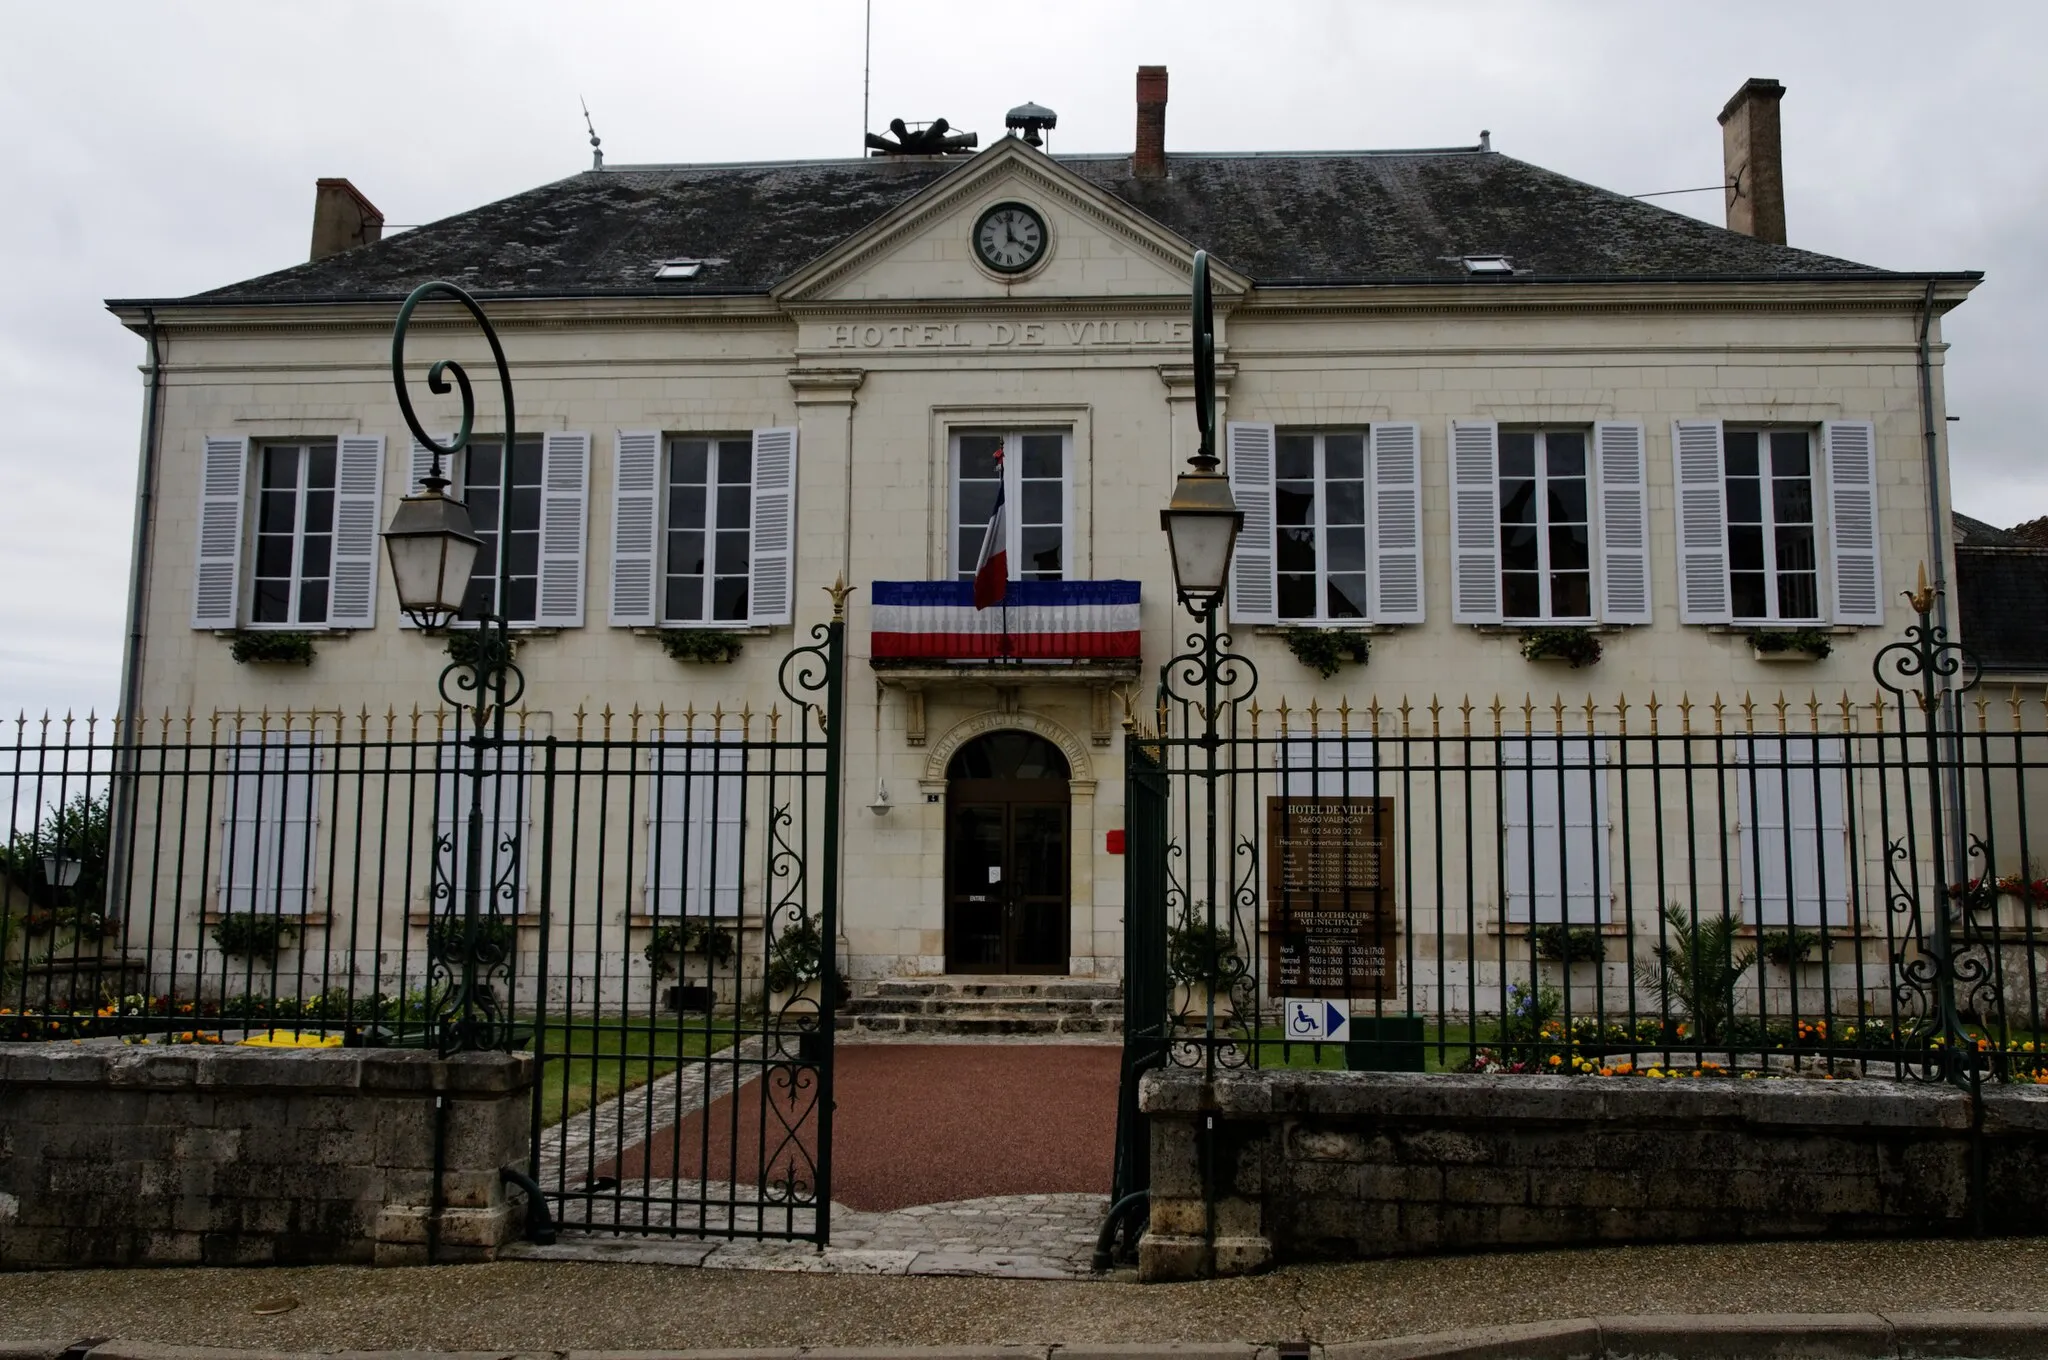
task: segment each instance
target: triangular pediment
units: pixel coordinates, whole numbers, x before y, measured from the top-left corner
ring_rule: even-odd
[[[807,305],[923,300],[1186,297],[1196,246],[1014,138],[1006,138],[784,280],[772,292],[778,302]],[[1012,200],[1032,208],[1045,222],[1049,239],[1042,260],[1017,275],[1004,275],[976,262],[973,236],[984,211]],[[1212,261],[1212,287],[1219,296],[1245,292],[1250,281]]]

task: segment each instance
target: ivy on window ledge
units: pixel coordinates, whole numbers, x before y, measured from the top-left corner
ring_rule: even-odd
[[[1369,658],[1370,643],[1367,637],[1352,630],[1293,626],[1281,630],[1282,639],[1299,662],[1325,678],[1333,676],[1345,664],[1365,665]]]
[[[737,658],[743,648],[743,640],[738,634],[721,630],[701,629],[666,629],[659,632],[662,648],[674,660],[696,663],[728,663]]]
[[[1602,656],[1601,644],[1590,628],[1571,626],[1531,629],[1522,636],[1521,653],[1529,661],[1562,660],[1575,669],[1596,664]]]
[[[1758,630],[1749,635],[1752,646],[1757,654],[1801,653],[1815,660],[1825,659],[1832,653],[1832,643],[1827,633],[1821,629],[1812,627],[1786,630]]]
[[[310,666],[315,656],[310,633],[260,630],[238,630],[230,634],[230,656],[238,664],[294,664]]]
[[[454,664],[474,667],[479,659],[479,630],[474,629],[452,630],[446,634],[445,652]],[[509,653],[508,660],[515,656],[519,647],[524,639],[517,635],[507,636],[506,643]]]

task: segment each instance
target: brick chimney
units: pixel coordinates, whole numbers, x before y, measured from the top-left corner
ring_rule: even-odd
[[[1134,177],[1141,179],[1164,179],[1167,173],[1164,139],[1165,114],[1168,95],[1168,74],[1165,66],[1141,66],[1137,68],[1137,126],[1135,150],[1132,163]]]
[[[345,178],[321,178],[316,181],[316,200],[309,259],[317,261],[357,246],[376,242],[380,239],[384,221],[384,215]]]
[[[1718,117],[1723,131],[1724,174],[1731,187],[1727,191],[1726,221],[1728,229],[1778,244],[1787,243],[1779,106],[1786,88],[1774,79],[1751,78],[1734,94]]]

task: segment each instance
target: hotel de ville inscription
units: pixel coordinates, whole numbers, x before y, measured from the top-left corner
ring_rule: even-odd
[[[1268,994],[1277,997],[1387,998],[1398,992],[1394,874],[1390,852],[1394,804],[1392,797],[1268,796],[1267,805]]]

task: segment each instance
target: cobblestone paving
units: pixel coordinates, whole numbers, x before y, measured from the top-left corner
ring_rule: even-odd
[[[1088,1277],[1095,1236],[1107,1204],[1101,1194],[1017,1194],[868,1214],[834,1205],[830,1246],[822,1250],[809,1244],[678,1237],[619,1237],[599,1232],[563,1232],[552,1247],[518,1244],[506,1249],[507,1256],[548,1260],[590,1260],[699,1266],[704,1268],[882,1275],[956,1275],[998,1278],[1072,1279]],[[736,1220],[743,1229],[757,1212],[743,1205]],[[624,1221],[637,1226],[640,1206],[634,1204]],[[655,1182],[655,1194],[667,1194],[668,1183]],[[717,1198],[724,1187],[709,1185]]]
[[[605,1101],[543,1131],[537,1181],[545,1187],[580,1183],[593,1165],[609,1160],[627,1148],[668,1127],[760,1075],[766,1045],[762,1036],[753,1036],[731,1049],[706,1058],[686,1059],[682,1067],[650,1083]]]

